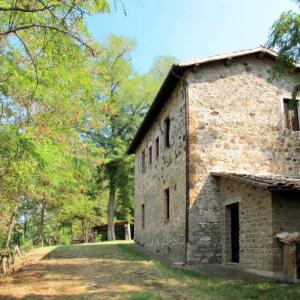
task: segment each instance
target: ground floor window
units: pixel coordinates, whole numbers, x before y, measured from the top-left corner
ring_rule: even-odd
[[[164,194],[165,200],[164,198],[165,218],[165,222],[168,222],[170,218],[170,193],[169,188],[167,189],[165,189]]]
[[[144,229],[145,227],[145,206],[146,205],[142,204],[141,209],[141,228]]]

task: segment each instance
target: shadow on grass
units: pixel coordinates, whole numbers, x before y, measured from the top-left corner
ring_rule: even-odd
[[[131,244],[118,244],[101,243],[95,244],[64,246],[57,247],[43,257],[41,265],[37,264],[29,267],[29,272],[25,269],[14,281],[15,287],[34,284],[38,273],[38,281],[45,287],[63,280],[62,286],[84,286],[84,290],[78,290],[75,296],[72,290],[68,291],[60,290],[61,286],[53,290],[51,295],[42,295],[46,291],[37,289],[34,293],[29,289],[30,293],[21,299],[110,299],[115,298],[137,300],[178,299],[223,299],[227,300],[238,299],[300,299],[300,286],[291,286],[281,285],[269,282],[241,282],[225,280],[220,280],[191,271],[183,270],[170,266],[163,262],[147,258]],[[20,299],[12,297],[0,297],[0,299]],[[68,259],[67,263],[61,260]],[[81,257],[85,260],[77,260]]]

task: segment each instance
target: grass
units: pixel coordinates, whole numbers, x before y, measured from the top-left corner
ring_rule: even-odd
[[[0,299],[13,299],[17,298],[30,299],[43,299],[47,298],[56,299],[127,299],[131,300],[188,299],[226,299],[230,300],[243,299],[300,299],[300,286],[275,283],[269,281],[261,282],[247,282],[222,280],[170,266],[160,261],[147,258],[137,250],[132,243],[115,242],[111,243],[100,243],[83,245],[61,246],[43,249],[36,252],[40,257],[27,265],[13,277],[9,277],[0,280]]]
[[[300,285],[290,285],[268,281],[262,282],[245,282],[215,279],[215,278],[209,276],[205,276],[195,272],[176,268],[157,260],[153,260],[149,259],[129,245],[118,245],[126,255],[128,260],[138,261],[142,261],[148,265],[146,273],[150,272],[163,281],[177,283],[170,286],[170,292],[174,291],[174,296],[177,292],[187,299],[226,299],[230,300],[235,299],[300,299]],[[128,298],[141,300],[152,299],[164,299],[164,289],[161,289],[152,294],[147,292],[138,293],[134,293]]]

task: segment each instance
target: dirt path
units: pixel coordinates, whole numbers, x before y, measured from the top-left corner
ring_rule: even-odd
[[[108,243],[100,244],[78,245],[53,247],[47,247],[34,250],[29,253],[23,258],[20,269],[12,275],[0,278],[0,299],[67,299],[71,298],[80,299],[125,299],[121,295],[125,292],[135,291],[139,289],[132,284],[126,284],[126,272],[128,269],[128,261],[124,260],[124,255],[116,244]]]
[[[134,244],[118,243],[107,243],[51,247],[36,249],[25,256],[19,270],[10,276],[0,277],[0,299],[122,299],[141,300],[176,299],[180,300],[201,299],[300,299],[300,287],[281,285],[268,282],[259,282],[261,283],[223,280],[213,278],[170,267],[155,260],[149,260],[134,250]]]

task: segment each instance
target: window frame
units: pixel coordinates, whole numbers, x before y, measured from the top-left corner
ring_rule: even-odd
[[[160,158],[159,157],[159,136],[157,136],[155,140],[155,151],[156,159]]]
[[[295,99],[294,116],[294,123],[292,120],[291,113],[290,115],[289,111],[294,111],[288,107],[290,101],[294,101],[293,99],[285,97],[286,98],[282,98],[282,114],[283,124],[283,128],[288,130],[292,132],[299,132],[300,130],[300,101],[299,99]]]

